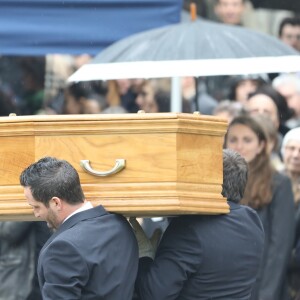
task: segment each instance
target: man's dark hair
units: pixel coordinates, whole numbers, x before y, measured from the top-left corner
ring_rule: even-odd
[[[154,97],[158,107],[158,112],[169,112],[170,110],[170,93],[169,91],[165,91],[161,89],[159,89],[155,92]]]
[[[23,171],[20,176],[20,184],[24,187],[29,187],[35,200],[43,203],[47,207],[49,207],[49,202],[52,197],[57,197],[71,204],[83,203],[85,197],[81,187],[78,173],[72,165],[65,160],[61,160],[51,157],[45,157],[32,164]]]
[[[300,18],[298,17],[287,17],[285,18],[281,21],[281,22],[279,26],[279,29],[278,34],[280,38],[282,36],[283,28],[287,25],[296,26],[300,26]]]
[[[244,193],[248,177],[248,167],[247,163],[243,157],[236,152],[230,149],[224,149],[223,152],[223,176],[222,195],[230,201],[237,203],[243,198]]]

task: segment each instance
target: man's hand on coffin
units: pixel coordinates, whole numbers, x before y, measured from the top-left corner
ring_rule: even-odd
[[[133,217],[132,217],[128,219],[135,233],[137,239],[139,250],[139,257],[149,257],[153,259],[154,259],[155,254],[155,250],[151,242],[146,235],[144,231],[138,221]]]

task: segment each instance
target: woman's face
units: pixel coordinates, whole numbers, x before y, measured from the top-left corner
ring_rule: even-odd
[[[136,99],[136,103],[141,110],[145,110],[145,112],[147,112],[149,104],[153,103],[154,99],[154,91],[152,87],[149,83],[148,83],[144,85],[141,91],[138,95]]]
[[[227,134],[226,141],[227,148],[234,150],[244,157],[248,163],[252,161],[263,149],[264,145],[264,142],[260,142],[257,135],[247,126],[240,124],[235,124],[230,127]]]
[[[285,167],[289,173],[296,174],[300,175],[300,141],[292,140],[290,140],[285,147],[284,150],[283,160],[284,160]]]

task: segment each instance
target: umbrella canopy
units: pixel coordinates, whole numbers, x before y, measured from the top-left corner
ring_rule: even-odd
[[[268,35],[238,26],[233,26],[200,19],[197,20],[168,26],[143,32],[124,39],[107,48],[94,58],[90,63],[83,66],[69,78],[69,81],[100,80],[127,78],[155,78],[189,76],[225,75],[244,74],[268,72],[286,72],[299,71],[300,61],[299,52],[284,44],[276,38]]]

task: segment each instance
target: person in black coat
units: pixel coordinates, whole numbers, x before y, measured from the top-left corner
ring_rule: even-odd
[[[41,222],[27,221],[23,222],[17,221],[5,221],[0,223],[0,300],[42,300],[38,282],[36,268],[38,255],[42,247],[50,236],[51,232],[45,222]]]
[[[227,197],[230,210],[228,214],[210,216],[198,215],[190,215],[174,217],[166,230],[158,247],[154,260],[153,250],[142,229],[134,218],[130,220],[136,233],[139,244],[140,255],[139,268],[136,284],[136,291],[141,300],[160,300],[183,299],[187,300],[212,299],[250,299],[251,291],[256,279],[263,252],[264,236],[262,225],[258,216],[253,209],[239,204],[240,199],[242,198],[247,180],[247,165],[244,159],[234,151],[224,149],[223,156],[223,169],[224,179],[222,191],[222,196]]]

